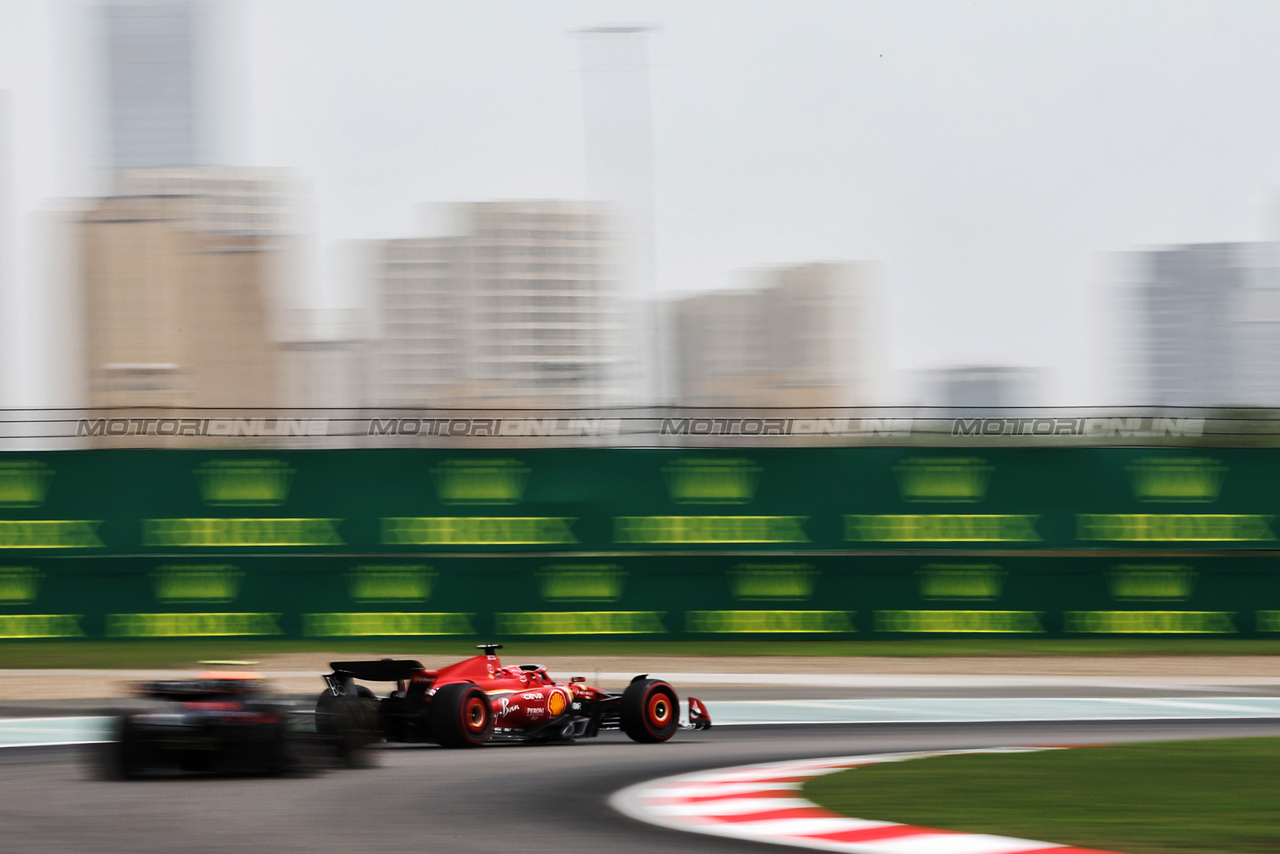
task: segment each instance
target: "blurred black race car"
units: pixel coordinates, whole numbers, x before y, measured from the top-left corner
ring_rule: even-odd
[[[370,739],[360,731],[360,721],[344,721],[343,736],[310,733],[306,720],[290,701],[274,696],[258,674],[241,672],[206,672],[193,679],[144,682],[136,687],[146,702],[146,708],[119,713],[115,718],[113,735],[98,751],[99,770],[110,779],[131,779],[153,772],[175,771],[232,774],[264,773],[277,774],[320,767],[342,759],[353,760],[359,748]]]

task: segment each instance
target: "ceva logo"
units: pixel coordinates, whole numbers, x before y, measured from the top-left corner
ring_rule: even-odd
[[[54,476],[54,470],[42,462],[32,460],[0,461],[0,507],[25,508],[43,506]]]

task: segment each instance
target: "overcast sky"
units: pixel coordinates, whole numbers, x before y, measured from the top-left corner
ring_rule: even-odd
[[[736,272],[753,266],[833,260],[871,260],[881,263],[889,364],[899,372],[958,363],[1049,367],[1056,378],[1051,403],[1095,403],[1107,388],[1094,291],[1112,277],[1103,254],[1154,244],[1271,239],[1280,220],[1280,3],[1142,2],[661,2],[239,0],[215,4],[207,65],[219,71],[211,102],[212,153],[221,163],[293,168],[308,188],[317,258],[338,241],[421,234],[426,203],[492,199],[580,197],[585,193],[582,105],[574,29],[615,22],[660,26],[651,39],[657,202],[657,283],[663,293],[733,285]],[[0,90],[11,90],[13,140],[10,233],[17,257],[0,260],[10,290],[1,303],[0,404],[56,402],[44,372],[57,308],[42,303],[49,264],[37,213],[102,189],[101,47],[88,0],[0,0]],[[315,305],[340,305],[354,300],[327,263],[320,263]]]

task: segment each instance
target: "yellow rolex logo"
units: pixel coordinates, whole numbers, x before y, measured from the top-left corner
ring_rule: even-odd
[[[1139,459],[1127,467],[1133,492],[1138,501],[1146,502],[1193,503],[1209,503],[1217,500],[1228,470],[1226,466],[1211,458],[1166,458],[1149,457]]]
[[[662,469],[672,500],[678,504],[746,504],[753,500],[762,469],[749,459],[683,459],[672,462]]]
[[[907,458],[895,467],[902,499],[912,502],[978,502],[984,500],[993,467],[980,458],[961,457],[945,458]]]
[[[0,507],[37,507],[43,505],[54,475],[54,470],[41,462],[32,460],[0,461]]]
[[[530,472],[529,468],[516,459],[496,459],[492,460],[451,460],[443,462],[432,469],[439,498],[445,505],[510,505],[518,503],[522,500]]]
[[[221,460],[206,462],[194,471],[203,502],[211,506],[277,506],[283,504],[288,496],[295,470],[282,461],[274,460]]]

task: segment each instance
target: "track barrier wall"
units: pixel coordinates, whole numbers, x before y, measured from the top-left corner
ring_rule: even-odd
[[[816,637],[871,638],[980,634],[1067,636],[1182,634],[1280,638],[1280,451],[1264,449],[985,449],[797,448],[702,451],[596,449],[499,451],[395,450],[203,451],[105,450],[0,454],[0,637],[395,637],[420,636],[681,638]]]

